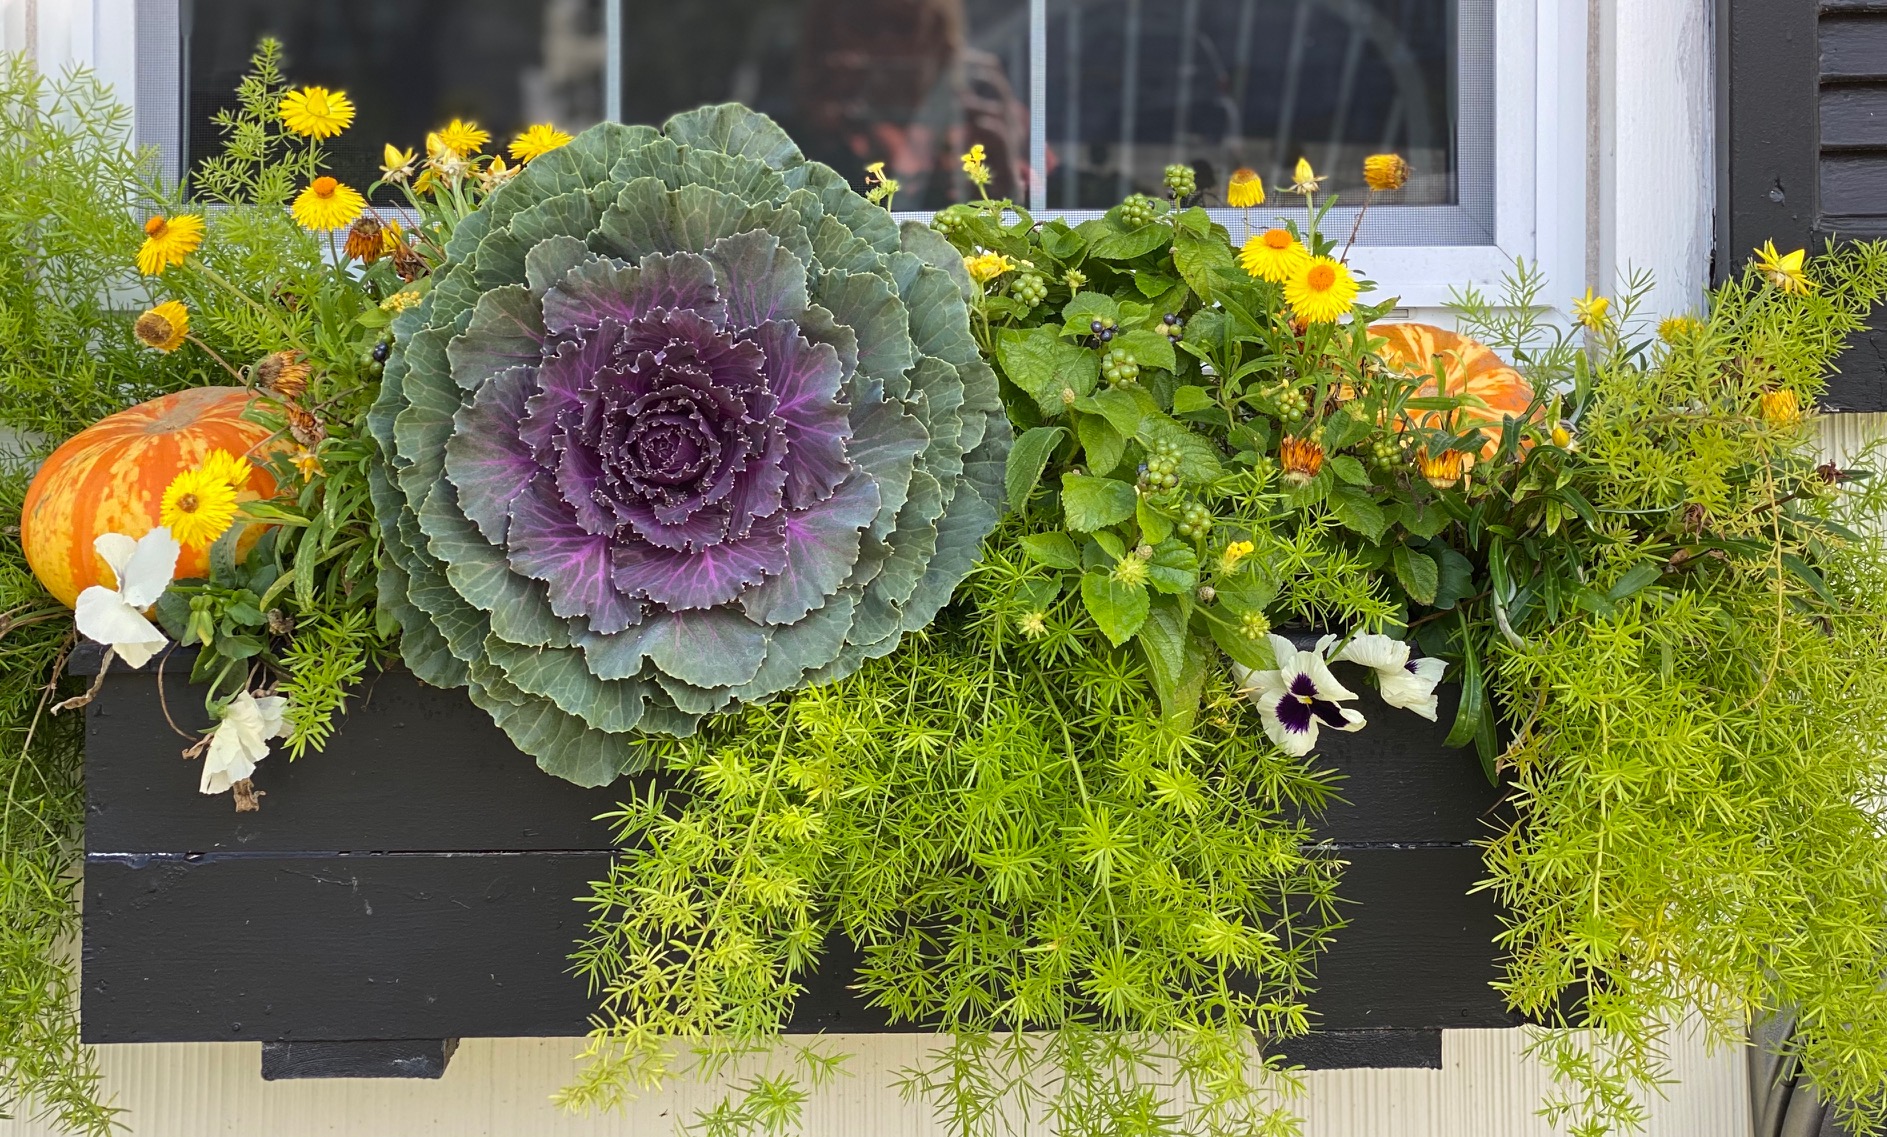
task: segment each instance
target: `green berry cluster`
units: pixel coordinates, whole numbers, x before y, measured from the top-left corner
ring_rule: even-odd
[[[1179,483],[1180,451],[1177,445],[1169,441],[1152,443],[1145,462],[1140,467],[1139,485],[1145,491],[1158,493],[1176,488]]]
[[[1201,503],[1191,502],[1186,505],[1181,513],[1181,519],[1177,526],[1177,532],[1181,537],[1203,539],[1209,536],[1214,520],[1212,513]]]
[[[1276,396],[1276,400],[1280,416],[1285,422],[1296,423],[1303,421],[1309,411],[1309,400],[1300,389],[1289,388]]]
[[[1167,165],[1164,170],[1163,183],[1176,201],[1181,201],[1194,195],[1197,191],[1197,176],[1193,167],[1183,164]]]
[[[1113,386],[1131,385],[1139,381],[1139,367],[1136,357],[1129,351],[1124,348],[1113,348],[1103,355],[1101,363],[1101,371],[1104,378]]]
[[[394,340],[392,329],[384,329],[368,351],[363,353],[359,361],[362,373],[368,376],[376,377],[382,374]]]
[[[1010,289],[1012,296],[1026,307],[1032,308],[1041,304],[1047,299],[1048,287],[1046,279],[1041,276],[1032,274],[1019,275],[1011,284]]]
[[[1369,447],[1370,459],[1377,468],[1385,470],[1394,469],[1403,463],[1403,449],[1396,439],[1386,436],[1377,438]]]
[[[1154,199],[1142,194],[1136,193],[1128,196],[1119,207],[1121,219],[1128,225],[1134,227],[1146,225],[1157,219],[1160,211]]]
[[[931,221],[931,227],[945,237],[953,236],[964,225],[965,219],[962,215],[949,210],[936,212]]]

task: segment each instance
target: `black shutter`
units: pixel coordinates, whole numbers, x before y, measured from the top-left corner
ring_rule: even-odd
[[[1770,239],[1784,252],[1807,245],[1814,252],[1827,238],[1887,238],[1887,0],[1718,0],[1720,195],[1714,272],[1718,279],[1740,267],[1753,248]],[[1871,331],[1858,337],[1839,362],[1823,400],[1827,410],[1887,411],[1887,307],[1875,311]]]

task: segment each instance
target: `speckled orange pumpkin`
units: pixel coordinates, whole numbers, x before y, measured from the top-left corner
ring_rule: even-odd
[[[1533,408],[1534,392],[1525,379],[1493,351],[1477,341],[1436,326],[1416,323],[1372,324],[1370,332],[1389,341],[1380,350],[1381,357],[1391,368],[1410,374],[1430,377],[1415,393],[1419,397],[1470,395],[1478,397],[1486,406],[1465,406],[1457,412],[1457,424],[1478,420],[1494,423],[1494,429],[1481,432],[1488,439],[1481,451],[1482,459],[1491,458],[1499,446],[1499,426],[1506,416],[1525,419]],[[1438,412],[1417,412],[1412,416],[1423,425],[1441,425],[1442,415]],[[1435,359],[1440,359],[1444,388],[1437,392]]]
[[[242,456],[269,437],[268,429],[240,417],[251,396],[243,387],[209,387],[183,390],[109,416],[66,441],[44,463],[27,491],[21,521],[21,539],[29,565],[47,590],[70,607],[83,589],[93,584],[116,584],[92,548],[95,537],[110,531],[138,538],[160,523],[160,502],[165,489],[179,472],[197,466],[214,449]],[[178,579],[208,575],[208,549],[184,550],[175,571]],[[242,502],[271,496],[276,488],[272,477],[258,464],[239,498]],[[262,529],[252,525],[241,541],[251,545]]]

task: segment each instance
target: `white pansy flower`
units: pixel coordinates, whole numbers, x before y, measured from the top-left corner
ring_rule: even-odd
[[[135,541],[122,533],[105,533],[94,540],[95,553],[111,568],[117,587],[90,586],[76,598],[75,620],[78,631],[87,638],[108,646],[133,669],[139,668],[169,642],[144,614],[171,583],[181,547],[166,527],[159,526]]]
[[[246,690],[231,700],[223,712],[221,722],[213,729],[200,783],[201,793],[216,794],[228,791],[234,783],[250,778],[259,762],[269,754],[268,740],[286,735],[289,730],[284,718],[288,700],[280,696],[266,696],[259,699]]]
[[[1234,671],[1242,691],[1257,704],[1267,736],[1291,757],[1302,757],[1316,746],[1320,727],[1352,732],[1366,725],[1362,714],[1339,704],[1358,697],[1342,686],[1331,673],[1321,650],[1301,651],[1287,638],[1274,634],[1268,637],[1278,666],[1273,670],[1254,671],[1235,665]]]
[[[1432,657],[1411,658],[1408,644],[1385,635],[1367,633],[1353,637],[1334,658],[1349,661],[1376,671],[1382,700],[1390,706],[1406,709],[1435,722],[1438,714],[1437,685],[1441,682],[1446,670],[1445,661]],[[1329,637],[1318,646],[1324,647],[1335,637]]]

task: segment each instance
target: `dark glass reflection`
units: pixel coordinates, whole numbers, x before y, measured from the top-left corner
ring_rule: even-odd
[[[1354,202],[1362,189],[1361,162],[1368,153],[1400,151],[1417,173],[1394,200],[1407,204],[1442,204],[1456,201],[1456,0],[1050,0],[1048,55],[1049,204],[1054,209],[1107,208],[1132,191],[1160,195],[1163,168],[1170,163],[1192,164],[1208,204],[1222,204],[1225,181],[1233,168],[1250,166],[1272,187],[1284,183],[1299,156],[1332,178],[1323,185]]]
[[[602,119],[605,42],[602,32],[603,0],[274,0],[184,0],[183,14],[188,55],[187,149],[193,164],[220,145],[211,119],[215,111],[233,104],[233,92],[259,39],[272,35],[284,43],[290,81],[345,90],[358,110],[353,127],[329,144],[335,175],[363,190],[377,177],[384,142],[422,150],[424,134],[454,117],[473,119],[490,132],[497,148],[529,123],[548,121],[573,132]]]
[[[626,6],[623,120],[655,124],[677,111],[708,103],[739,101],[774,116],[810,156],[834,166],[863,190],[863,167],[881,159],[902,185],[897,209],[934,209],[976,195],[961,172],[958,156],[978,141],[984,145],[994,177],[990,195],[1026,198],[1028,5],[1020,0],[674,0]]]

